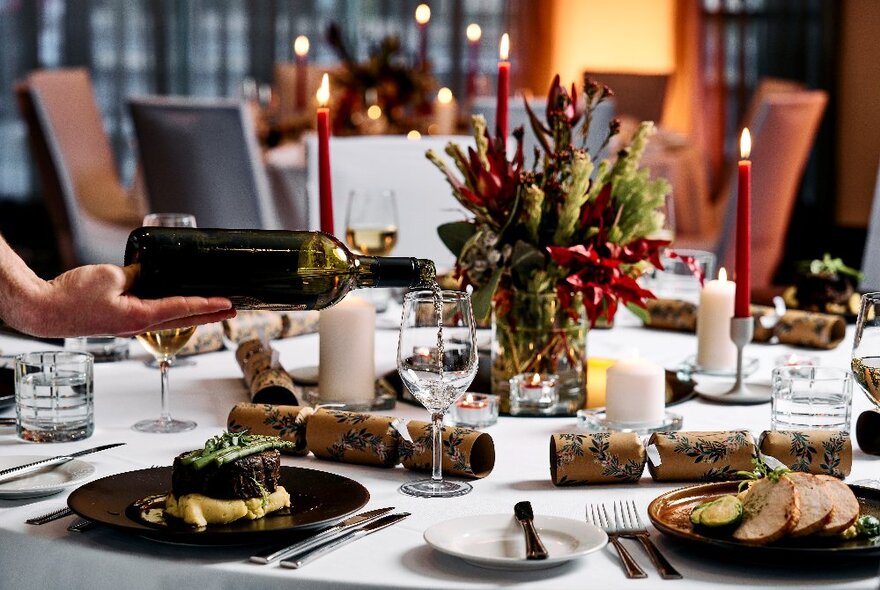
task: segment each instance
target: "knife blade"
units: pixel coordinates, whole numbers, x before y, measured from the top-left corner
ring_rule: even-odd
[[[113,443],[54,457],[44,459],[13,467],[0,470],[0,483],[14,478],[40,470],[46,467],[60,465],[68,462],[77,457],[105,450],[127,444],[125,443]]]
[[[394,524],[411,515],[407,512],[388,515],[361,526],[349,533],[339,538],[335,539],[308,551],[291,556],[281,561],[281,566],[286,568],[297,569],[318,558],[348,543]]]
[[[381,517],[394,509],[394,507],[387,507],[361,513],[351,517],[312,536],[292,544],[268,549],[257,553],[249,558],[252,563],[269,564],[297,553],[301,553],[344,534],[355,527],[366,524]]]

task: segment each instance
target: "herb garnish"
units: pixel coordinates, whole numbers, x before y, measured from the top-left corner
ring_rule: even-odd
[[[245,431],[235,433],[225,432],[206,441],[204,448],[192,451],[181,458],[181,464],[195,470],[200,470],[207,466],[212,464],[217,467],[269,449],[294,450],[295,444],[275,436],[249,434]]]
[[[782,466],[771,470],[766,464],[760,456],[751,458],[755,467],[753,471],[737,471],[735,474],[745,479],[738,485],[738,491],[742,491],[743,487],[747,485],[751,481],[757,480],[762,478],[766,478],[773,482],[778,482],[780,477],[785,474],[791,472],[789,468]]]

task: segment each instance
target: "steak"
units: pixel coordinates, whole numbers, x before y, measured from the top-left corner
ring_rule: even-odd
[[[219,467],[209,465],[199,470],[195,470],[190,466],[183,466],[180,460],[187,452],[175,458],[172,475],[172,493],[177,497],[192,493],[198,493],[212,498],[223,499],[237,499],[260,498],[265,493],[275,492],[279,481],[280,467],[280,452],[274,448],[259,453],[250,455]]]

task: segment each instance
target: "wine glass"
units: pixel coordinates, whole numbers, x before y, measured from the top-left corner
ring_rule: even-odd
[[[151,353],[158,362],[161,379],[161,413],[159,418],[140,421],[133,425],[133,429],[143,432],[164,433],[182,432],[195,428],[196,424],[194,421],[172,419],[168,402],[170,395],[168,373],[175,355],[186,343],[195,331],[195,326],[186,327],[151,331],[137,336],[138,341]],[[155,213],[145,216],[143,226],[186,227],[196,227],[195,217],[191,214],[171,213]]]
[[[432,478],[406,483],[399,490],[408,495],[420,497],[447,497],[463,495],[472,490],[469,483],[442,480],[442,424],[445,411],[465,392],[477,373],[477,358],[476,335],[470,296],[464,292],[438,289],[434,290],[418,290],[407,293],[404,298],[397,359],[398,372],[407,388],[431,413],[432,436]]]
[[[353,252],[368,256],[389,256],[396,244],[398,236],[397,205],[394,192],[389,189],[374,190],[364,189],[357,189],[350,192],[346,220],[346,242]],[[383,290],[370,291],[366,296],[375,306],[379,312],[385,311],[388,303],[388,294]]]
[[[853,348],[851,358],[851,366],[854,379],[876,407],[880,410],[880,312],[880,292],[871,292],[862,295],[861,302],[856,324]]]

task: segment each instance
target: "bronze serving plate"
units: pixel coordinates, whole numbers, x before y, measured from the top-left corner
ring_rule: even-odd
[[[658,530],[675,538],[715,550],[713,554],[722,558],[726,556],[748,556],[762,559],[803,558],[811,556],[838,557],[880,557],[880,538],[860,538],[846,540],[836,537],[809,536],[797,538],[785,538],[767,545],[748,545],[734,540],[728,535],[710,536],[694,529],[689,519],[691,510],[699,504],[726,494],[737,494],[739,481],[695,485],[670,491],[654,499],[648,506],[648,516]],[[856,485],[850,485],[861,506],[861,514],[869,514],[880,517],[880,490]]]

